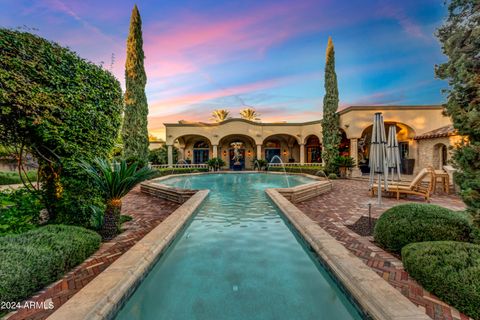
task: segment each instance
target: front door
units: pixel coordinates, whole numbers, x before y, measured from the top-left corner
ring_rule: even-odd
[[[234,156],[234,149],[232,148],[230,149],[229,150],[229,165],[230,169],[233,169],[233,165],[235,162],[235,160],[233,160]],[[238,149],[239,153],[240,153],[241,157],[240,161],[242,169],[246,168],[245,167],[245,149]]]
[[[267,148],[269,149],[265,149],[265,158],[268,163],[270,163],[273,157],[276,156],[280,156],[281,153],[280,148]]]
[[[209,159],[209,149],[194,149],[193,154],[194,162],[192,163],[199,164],[206,163]]]

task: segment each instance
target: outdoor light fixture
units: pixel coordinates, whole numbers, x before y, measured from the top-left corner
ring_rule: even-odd
[[[284,148],[283,155],[287,155],[287,150],[285,149]]]
[[[223,156],[226,157],[227,153],[225,149],[223,152]]]
[[[251,150],[248,150],[247,153],[248,156],[250,157],[252,153]]]
[[[191,155],[191,151],[189,149],[187,152],[188,157],[189,156]]]

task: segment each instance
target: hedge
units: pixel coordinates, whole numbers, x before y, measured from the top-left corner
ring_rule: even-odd
[[[415,243],[405,246],[402,250],[402,259],[404,266],[408,273],[420,283],[426,289],[436,295],[445,302],[451,305],[467,315],[475,319],[480,319],[480,245],[462,242],[446,241],[438,241],[436,242],[429,242]]]
[[[403,246],[415,242],[448,240],[469,242],[473,240],[472,236],[473,232],[472,225],[464,215],[445,208],[429,204],[422,204],[410,203],[396,206],[383,213],[376,223],[374,231],[374,237],[376,242],[386,249],[393,252],[400,252]]]
[[[0,301],[19,301],[30,296],[43,287],[55,281],[72,268],[82,262],[98,249],[101,241],[100,236],[94,232],[80,227],[60,225],[49,225],[19,235],[0,237]]]
[[[172,174],[182,174],[189,173],[204,172],[208,172],[210,168],[162,168],[160,169],[156,169],[158,173],[157,172],[157,177],[162,176],[164,176]]]
[[[0,171],[0,185],[20,184],[23,182],[22,181],[18,173],[18,172],[13,171],[9,172],[4,171]],[[33,182],[37,180],[37,171],[28,171],[27,174],[28,179]]]
[[[267,171],[284,171],[290,173],[304,173],[314,175],[319,171],[323,171],[324,168],[321,166],[291,166],[285,165],[285,167],[276,166],[272,166],[268,167]]]

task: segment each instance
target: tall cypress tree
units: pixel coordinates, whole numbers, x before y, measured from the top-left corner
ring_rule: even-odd
[[[480,53],[480,2],[476,0],[454,0],[449,3],[448,10],[449,15],[445,23],[437,32],[437,36],[441,42],[444,54],[448,57],[448,61],[436,67],[436,75],[441,79],[446,79],[449,83],[448,98],[445,108],[445,113],[452,118],[454,127],[459,133],[467,138],[459,147],[454,149],[454,165],[459,169],[455,175],[455,180],[461,190],[461,195],[469,210],[473,214],[476,224],[480,227],[480,61],[479,57]]]
[[[325,94],[323,102],[323,121],[322,119],[323,149],[322,155],[325,165],[325,170],[328,172],[335,172],[335,167],[334,163],[339,154],[340,137],[339,122],[339,116],[337,112],[339,101],[338,92],[337,77],[335,71],[335,57],[334,46],[331,37],[329,37],[326,52],[325,81]]]
[[[124,148],[123,150],[125,158],[130,159],[135,159],[146,163],[148,160],[148,145],[149,147],[147,126],[148,106],[145,92],[146,80],[146,75],[144,67],[144,58],[141,19],[137,6],[135,5],[132,11],[128,40],[127,41],[127,54],[125,68],[126,89],[125,96],[125,106],[124,121],[122,131],[122,136]]]

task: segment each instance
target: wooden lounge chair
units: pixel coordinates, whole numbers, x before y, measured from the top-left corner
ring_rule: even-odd
[[[400,183],[396,183],[388,182],[388,190],[382,190],[388,193],[396,195],[397,200],[399,200],[401,194],[409,195],[410,194],[419,196],[424,197],[427,202],[430,202],[430,196],[433,190],[433,168],[423,168],[418,174],[412,182],[408,185]],[[378,191],[378,185],[374,184],[370,191],[372,198]],[[429,177],[426,185],[422,184],[425,178]]]

